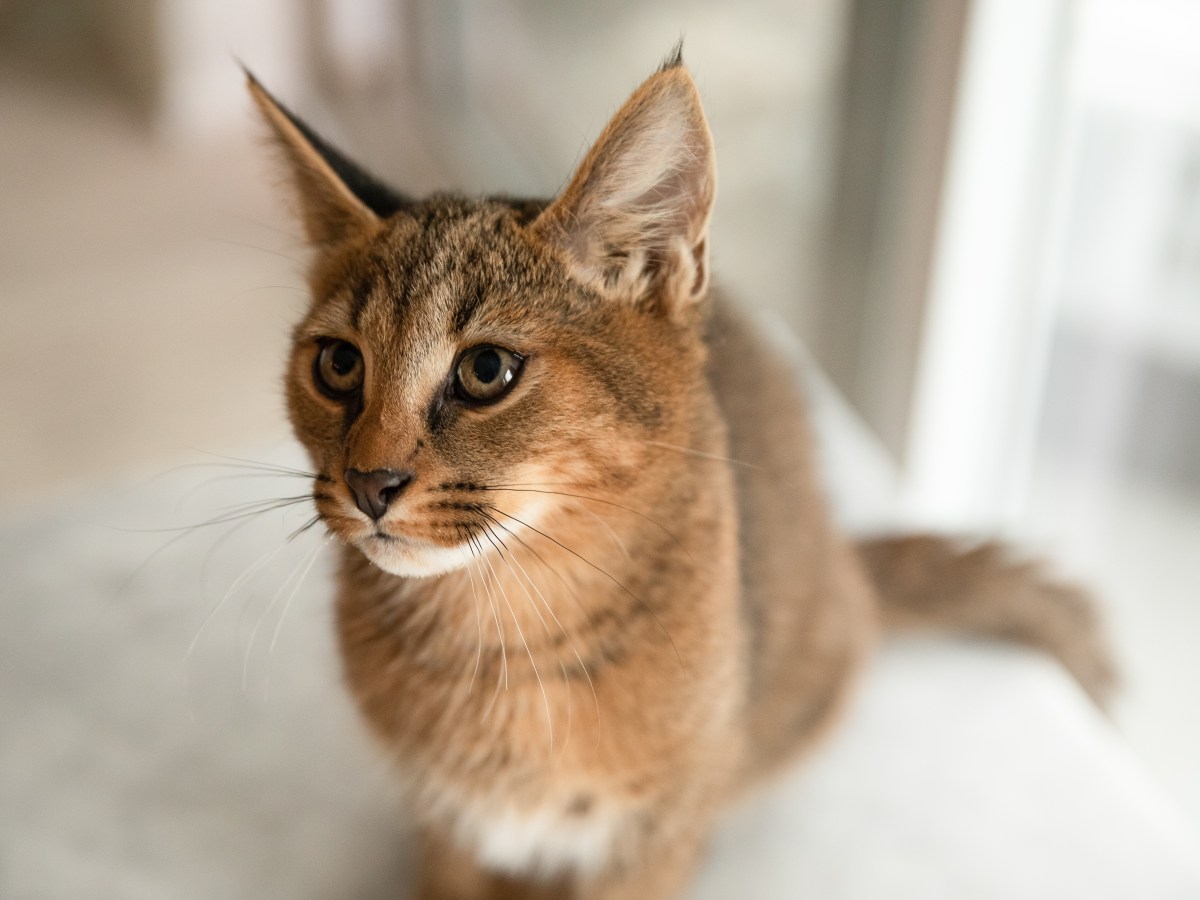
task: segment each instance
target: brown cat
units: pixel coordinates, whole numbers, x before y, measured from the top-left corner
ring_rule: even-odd
[[[812,451],[794,371],[758,338],[729,301],[709,290],[707,231],[716,186],[712,140],[694,85],[677,52],[631,96],[600,136],[561,195],[550,202],[440,195],[412,201],[377,183],[250,80],[249,85],[298,188],[303,225],[313,249],[310,310],[296,329],[287,385],[290,417],[319,474],[312,494],[325,525],[342,540],[336,620],[348,683],[371,728],[396,762],[427,846],[419,896],[433,898],[563,897],[603,900],[675,897],[686,887],[715,817],[733,794],[810,747],[834,719],[886,620],[898,625],[949,624],[1029,641],[1057,653],[1095,697],[1103,696],[1109,672],[1090,605],[1077,592],[1045,584],[987,547],[964,553],[931,538],[878,541],[857,550],[833,528],[812,473]]]

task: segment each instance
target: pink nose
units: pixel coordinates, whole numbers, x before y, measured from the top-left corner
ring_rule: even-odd
[[[415,473],[405,470],[380,469],[366,472],[355,469],[347,469],[345,473],[345,481],[354,494],[357,507],[374,521],[378,521],[386,512],[390,503],[415,479]]]

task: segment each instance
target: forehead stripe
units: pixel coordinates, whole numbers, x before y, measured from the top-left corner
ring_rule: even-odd
[[[361,326],[361,319],[375,285],[375,273],[370,273],[361,279],[352,290],[351,303],[351,320],[356,330]]]
[[[478,309],[482,302],[482,293],[475,288],[466,292],[461,299],[454,320],[454,329],[459,332],[463,331],[467,324]]]

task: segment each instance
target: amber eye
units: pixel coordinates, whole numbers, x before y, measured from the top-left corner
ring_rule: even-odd
[[[514,385],[523,363],[523,358],[514,352],[495,346],[484,345],[467,350],[460,358],[455,371],[455,391],[459,398],[469,403],[487,403],[498,399]]]
[[[317,387],[330,398],[341,400],[357,392],[362,386],[364,375],[364,366],[361,354],[352,344],[341,340],[331,340],[323,345],[314,363],[313,376]]]

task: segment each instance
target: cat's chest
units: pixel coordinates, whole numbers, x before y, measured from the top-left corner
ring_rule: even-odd
[[[541,806],[524,809],[480,802],[462,805],[454,817],[453,832],[460,845],[474,853],[485,866],[501,871],[516,872],[540,871],[549,874],[566,872],[589,873],[602,869],[611,861],[624,816],[622,812],[604,803],[589,798],[585,805],[575,799],[562,803],[547,803]]]
[[[417,778],[426,802],[418,805],[446,826],[458,844],[494,870],[512,872],[540,871],[549,874],[568,872],[595,872],[605,867],[613,857],[617,835],[628,832],[628,820],[635,805],[625,793],[614,789],[610,772],[589,764],[587,755],[566,754],[540,764],[533,755],[508,746],[501,755],[505,764],[468,769],[452,764],[449,753],[436,762],[428,760]],[[505,744],[503,737],[494,736],[498,744]]]
[[[550,745],[544,734],[546,723],[534,715],[529,722],[512,715],[508,728],[492,728],[470,716],[459,722],[459,730],[438,743],[441,752],[431,752],[428,745],[403,762],[417,793],[417,808],[448,829],[455,841],[489,868],[509,872],[595,872],[607,866],[615,851],[616,836],[626,831],[633,804],[627,794],[614,788],[621,775],[596,759],[595,742],[577,734],[564,744]],[[501,699],[492,714],[507,712]]]

